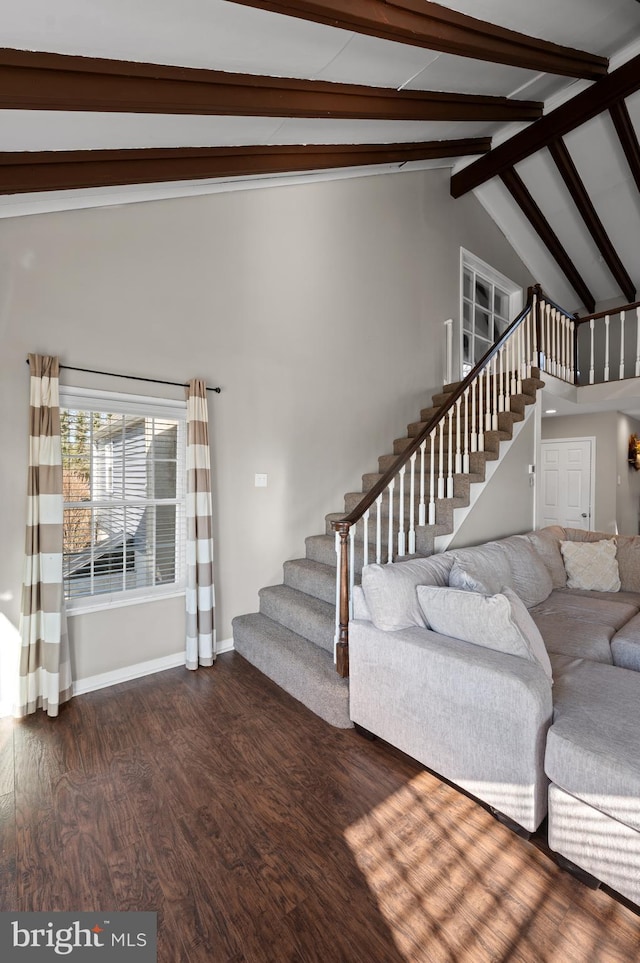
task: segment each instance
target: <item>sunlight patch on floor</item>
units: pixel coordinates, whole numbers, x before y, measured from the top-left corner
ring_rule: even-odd
[[[424,771],[345,830],[345,838],[374,896],[401,955],[411,963],[496,963],[518,959],[567,963],[568,939],[552,939],[556,927],[560,936],[567,912],[576,910],[575,892],[587,901],[576,909],[588,916],[588,900],[609,899],[602,894],[590,892],[560,872],[546,855],[496,822],[490,814],[472,800],[440,782],[431,774]],[[570,958],[575,962],[599,959],[600,934],[594,933],[587,948]]]

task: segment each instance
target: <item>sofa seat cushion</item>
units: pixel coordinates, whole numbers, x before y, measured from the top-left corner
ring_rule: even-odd
[[[640,830],[640,681],[636,673],[616,667],[598,664],[584,660],[577,660],[557,677],[553,688],[554,714],[553,723],[548,733],[545,757],[545,771],[550,780],[566,792],[633,829]]]
[[[613,637],[611,643],[611,651],[614,664],[640,673],[640,613],[623,626]]]
[[[576,594],[572,592],[554,591],[545,601],[530,609],[530,613],[536,622],[539,617],[552,617],[558,620],[583,622],[609,626],[615,633],[638,612],[638,606],[622,601],[612,601],[600,597],[603,593]]]
[[[638,611],[640,611],[640,594],[637,592],[623,590],[616,592],[597,592],[590,590],[564,588],[558,590],[560,593],[591,598],[598,600],[614,602],[623,602],[632,606]]]
[[[615,631],[612,627],[592,622],[579,621],[568,618],[559,619],[557,615],[537,615],[529,611],[542,636],[549,654],[560,655],[573,659],[588,659],[599,663],[612,664],[611,641]]]

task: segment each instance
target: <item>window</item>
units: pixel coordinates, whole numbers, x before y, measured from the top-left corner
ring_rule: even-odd
[[[64,539],[63,578],[68,607],[70,611],[131,602],[184,590],[185,472],[185,403],[61,387],[60,391],[64,508]]]
[[[515,318],[522,307],[522,289],[463,248],[461,254],[461,345],[462,377],[466,376]]]

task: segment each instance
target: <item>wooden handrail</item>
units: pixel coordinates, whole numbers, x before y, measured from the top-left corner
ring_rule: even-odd
[[[402,453],[382,477],[366,494],[354,510],[339,521],[332,522],[333,531],[342,532],[345,525],[347,530],[359,521],[376,500],[387,488],[390,482],[418,450],[434,428],[438,425],[492,359],[529,314],[533,305],[533,289],[529,288],[526,305],[500,338],[494,343],[433,417],[428,421],[423,429],[408,448]]]
[[[583,317],[575,317],[576,326],[592,320],[597,320],[608,316],[610,317],[619,314],[623,311],[631,310],[640,307],[640,301],[625,304],[603,311]]]

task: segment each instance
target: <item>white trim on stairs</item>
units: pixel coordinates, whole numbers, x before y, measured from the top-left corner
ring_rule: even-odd
[[[450,534],[435,536],[434,541],[434,553],[440,553],[447,549],[457,533],[460,526],[473,509],[475,504],[491,479],[525,424],[532,417],[539,404],[539,397],[534,405],[526,405],[523,421],[513,423],[512,438],[500,441],[499,455],[498,459],[486,462],[484,482],[472,482],[470,486],[469,505],[462,507],[453,507],[453,530]]]

